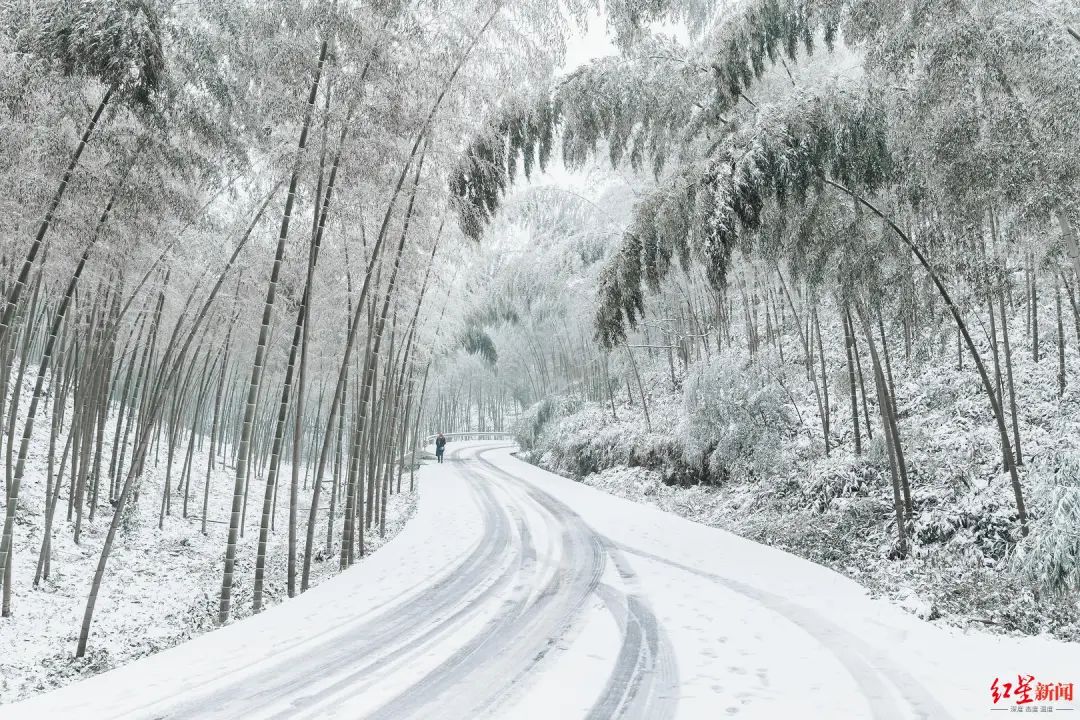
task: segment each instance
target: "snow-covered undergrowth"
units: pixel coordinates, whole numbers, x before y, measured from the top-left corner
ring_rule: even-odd
[[[104,671],[177,644],[215,628],[235,469],[219,465],[211,472],[207,535],[201,533],[202,499],[206,475],[208,442],[195,450],[187,519],[183,515],[183,493],[175,494],[161,530],[158,526],[167,451],[163,443],[156,466],[152,452],[142,481],[137,506],[121,526],[98,598],[87,654],[79,660],[73,657],[89,588],[113,512],[105,497],[92,522],[84,518],[80,544],[73,543],[72,523],[66,519],[66,491],[61,494],[54,527],[50,576],[36,588],[32,585],[42,540],[48,434],[35,436],[20,496],[15,535],[13,614],[0,623],[0,704],[9,703]],[[253,584],[264,482],[251,483],[243,535],[239,543],[230,622],[252,614]],[[277,502],[274,529],[269,538],[263,601],[264,608],[287,599],[288,485]],[[388,498],[385,536],[372,532],[365,535],[365,552],[375,551],[402,528],[415,510],[416,494],[404,491]],[[338,536],[332,553],[326,554],[326,509],[317,533],[321,549],[312,564],[312,585],[338,572]],[[310,485],[301,495],[299,551],[302,555]],[[174,487],[184,459],[183,447],[174,454]],[[284,465],[281,477],[289,478],[290,468]]]
[[[963,371],[937,358],[915,358],[895,377],[899,423],[913,496],[914,514],[907,527],[912,547],[906,558],[899,558],[888,458],[872,403],[869,408],[874,439],[868,440],[861,408],[862,455],[855,455],[846,369],[839,357],[829,373],[832,451],[826,458],[815,396],[799,365],[780,366],[761,356],[753,363],[731,351],[693,365],[672,384],[667,365],[660,359],[649,365],[643,384],[649,397],[650,430],[646,425],[635,388],[612,407],[559,398],[532,408],[519,424],[523,459],[620,496],[649,503],[699,522],[720,527],[835,569],[927,619],[1009,633],[1051,633],[1062,639],[1080,640],[1080,449],[1080,388],[1072,381],[1061,398],[1057,397],[1057,363],[1051,346],[1038,364],[1026,353],[1015,353],[1018,416],[1024,462],[1020,473],[1031,517],[1029,537],[1022,536],[1008,475],[1002,472],[1000,451],[988,401],[967,358]],[[1068,347],[1067,378],[1080,378],[1080,360],[1074,347]]]

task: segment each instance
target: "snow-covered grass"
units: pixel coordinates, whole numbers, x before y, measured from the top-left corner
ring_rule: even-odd
[[[15,534],[12,616],[0,621],[0,703],[8,703],[123,664],[177,644],[215,627],[235,469],[218,464],[211,474],[207,534],[201,534],[202,497],[206,475],[208,442],[196,447],[187,519],[182,516],[183,495],[173,495],[171,513],[159,531],[158,522],[165,475],[166,448],[162,445],[158,465],[151,452],[134,513],[122,525],[110,557],[97,604],[86,657],[76,660],[74,654],[87,595],[113,511],[105,496],[92,522],[84,519],[80,544],[73,543],[73,524],[66,519],[66,488],[61,494],[53,528],[51,575],[36,588],[32,586],[44,525],[44,499],[48,430],[34,436],[20,497]],[[250,616],[264,478],[251,479],[243,537],[238,548],[231,618]],[[279,491],[274,531],[268,540],[263,602],[265,608],[287,598],[288,484]],[[366,552],[375,551],[402,528],[414,512],[416,496],[406,491],[389,497],[385,537],[372,532],[365,536]],[[321,520],[316,536],[321,549],[312,565],[312,585],[336,573],[340,531],[335,534],[334,553],[325,554],[328,499],[323,494]],[[310,488],[300,493],[299,551],[302,555]],[[175,488],[183,462],[183,448],[176,449],[172,479]],[[281,476],[287,482],[291,468],[284,466]]]
[[[955,353],[927,351],[907,360],[898,341],[892,345],[900,431],[916,510],[907,527],[913,550],[900,560],[888,462],[875,408],[868,361],[864,356],[873,440],[868,439],[860,405],[863,454],[855,456],[846,369],[842,345],[828,346],[832,452],[825,457],[816,399],[800,364],[800,350],[789,337],[783,367],[772,354],[753,363],[733,350],[680,377],[680,387],[673,390],[664,360],[657,360],[644,372],[653,430],[648,432],[636,397],[616,405],[617,421],[608,405],[577,404],[571,413],[551,416],[544,428],[530,428],[534,439],[521,455],[533,463],[623,497],[652,504],[698,522],[720,527],[826,565],[928,619],[1009,633],[1048,634],[1080,641],[1080,567],[1079,498],[1069,468],[1080,467],[1080,357],[1074,345],[1067,347],[1066,392],[1058,398],[1056,337],[1047,330],[1039,363],[1032,359],[1020,316],[1012,324],[1018,416],[1024,465],[1019,469],[1030,516],[1030,537],[1023,539],[1008,475],[1003,472],[990,406],[968,357],[958,371]],[[993,361],[988,343],[980,348],[985,362]]]

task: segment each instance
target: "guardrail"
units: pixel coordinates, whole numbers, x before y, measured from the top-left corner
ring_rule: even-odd
[[[467,440],[471,439],[480,440],[490,439],[495,440],[501,440],[503,439],[510,440],[514,439],[512,433],[506,432],[458,432],[454,433],[443,433],[448,440]],[[425,445],[433,443],[438,435],[431,435],[426,437],[424,443]]]

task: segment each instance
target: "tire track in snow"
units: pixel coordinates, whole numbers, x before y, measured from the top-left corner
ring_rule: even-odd
[[[638,589],[636,575],[620,551],[605,537],[595,531],[570,507],[538,488],[521,480],[487,460],[483,455],[504,448],[490,448],[478,454],[477,458],[489,473],[505,479],[520,487],[536,502],[571,526],[575,534],[588,537],[596,552],[611,557],[622,580],[632,590],[625,594],[606,584],[592,583],[592,589],[605,603],[614,616],[622,638],[620,649],[610,676],[598,699],[587,715],[588,720],[611,720],[618,718],[649,720],[667,720],[674,717],[677,703],[677,667],[672,647],[647,601]]]
[[[620,551],[608,540],[604,539],[604,546],[630,592],[622,593],[607,584],[597,590],[618,623],[624,639],[614,669],[601,695],[588,714],[587,720],[606,720],[617,718],[652,720],[665,720],[675,717],[678,698],[678,675],[674,652],[647,600],[640,594],[636,574]]]
[[[522,553],[516,567],[512,564],[491,584],[479,594],[470,598],[450,615],[438,618],[436,623],[428,627],[420,634],[410,639],[408,643],[387,651],[375,650],[359,664],[352,664],[348,673],[334,679],[330,685],[321,685],[304,696],[291,700],[289,709],[272,716],[273,720],[295,720],[301,717],[319,718],[322,708],[333,707],[377,684],[395,664],[403,671],[408,672],[409,660],[435,647],[459,625],[466,624],[473,618],[483,613],[482,603],[506,590],[513,591],[510,585],[530,561],[527,553]],[[508,600],[501,613],[486,624],[484,634],[491,632],[490,627],[507,612]],[[528,542],[529,536],[527,528],[519,520],[518,525],[520,536]],[[387,626],[387,632],[400,635],[400,628]],[[379,717],[368,713],[365,718]],[[412,686],[407,692],[415,692]]]
[[[907,703],[915,717],[921,720],[952,720],[952,716],[919,681],[859,638],[811,609],[774,594],[733,579],[695,568],[630,546],[620,545],[619,550],[708,579],[752,600],[780,615],[813,637],[835,656],[848,671],[868,701],[874,720],[899,720],[909,716],[897,707],[897,696]],[[895,687],[896,692],[890,692],[889,686]]]
[[[332,676],[343,667],[355,668],[356,658],[373,658],[364,668],[363,673],[370,673],[370,668],[385,652],[399,652],[405,634],[407,648],[411,649],[431,638],[436,631],[461,621],[475,601],[494,595],[513,574],[513,568],[500,570],[513,555],[511,520],[489,488],[482,485],[469,485],[473,498],[480,506],[484,522],[482,536],[470,554],[455,568],[402,605],[391,605],[375,617],[358,622],[345,633],[333,632],[331,637],[305,650],[303,663],[291,659],[272,664],[253,677],[247,676],[208,695],[189,698],[155,717],[164,718],[237,717],[241,707],[243,717],[260,716],[258,710],[274,713],[271,717],[295,717],[314,700],[310,686],[315,678]],[[355,680],[361,672],[351,672],[349,677]],[[230,706],[238,709],[228,713]],[[317,662],[306,661],[317,657]]]
[[[409,660],[433,649],[459,626],[484,613],[483,603],[504,593],[515,594],[516,588],[512,586],[526,568],[536,561],[531,535],[523,517],[516,507],[499,501],[491,489],[483,485],[470,485],[474,490],[481,493],[484,525],[498,529],[495,542],[500,542],[510,560],[505,569],[478,594],[468,597],[467,592],[459,597],[456,609],[450,615],[437,617],[433,625],[430,617],[416,619],[423,631],[403,645],[387,650],[385,646],[373,648],[359,666],[352,662],[349,673],[337,677],[329,686],[313,687],[307,696],[293,698],[290,709],[273,716],[276,720],[290,720],[301,717],[321,718],[321,708],[337,707],[347,702],[348,697],[364,692],[394,671],[409,672]],[[384,624],[384,634],[400,637],[402,627],[410,627],[410,618],[400,619],[395,612]],[[482,637],[491,632],[490,628],[500,622],[510,610],[514,600],[506,600],[497,615],[486,622]],[[517,550],[508,523],[513,518],[521,548]],[[411,696],[418,692],[418,684],[414,684],[401,694]],[[382,708],[363,717],[368,718],[381,717]],[[489,536],[486,532],[484,543]]]
[[[522,650],[527,659],[505,685],[502,690],[479,710],[491,714],[499,705],[507,702],[514,690],[519,689],[535,667],[546,659],[559,640],[564,640],[573,631],[585,608],[585,603],[598,586],[607,562],[601,541],[581,518],[546,494],[533,492],[531,488],[489,461],[483,455],[499,448],[486,448],[477,458],[483,467],[482,472],[503,480],[516,491],[542,509],[549,528],[558,531],[564,545],[574,549],[573,553],[566,553],[560,566],[560,573],[573,576],[574,581],[561,593],[549,584],[541,593],[540,597],[551,597],[561,601],[561,607],[552,609],[544,625],[534,636],[531,643],[532,653],[526,645]]]
[[[532,673],[581,618],[586,601],[594,593],[606,601],[620,628],[621,646],[609,679],[589,715],[589,719],[666,720],[673,717],[677,695],[664,689],[676,686],[674,659],[649,606],[639,593],[599,588],[607,557],[611,557],[624,584],[635,586],[634,573],[620,553],[568,506],[482,457],[497,446],[464,456],[462,463],[454,463],[480,510],[483,526],[480,540],[454,569],[398,606],[392,601],[364,613],[363,618],[313,644],[305,643],[304,656],[274,663],[201,695],[189,695],[158,718],[319,718],[326,712],[348,708],[349,698],[376,691],[380,681],[396,673],[408,673],[413,659],[436,651],[447,635],[490,612],[492,600],[507,598],[472,638],[419,679],[373,712],[363,714],[372,720],[502,717]],[[529,528],[538,519],[553,548],[537,547],[537,536]]]
[[[470,469],[471,475],[490,480],[508,496],[504,507],[515,507],[522,515],[529,511],[542,517],[550,536],[559,539],[558,565],[552,566],[553,554],[538,552],[528,539],[523,540],[522,549],[548,564],[538,563],[523,584],[539,590],[534,599],[527,595],[516,599],[493,620],[489,630],[477,636],[420,681],[369,716],[373,720],[397,720],[411,717],[430,718],[435,711],[440,718],[500,717],[497,713],[554,645],[571,627],[589,596],[597,586],[604,567],[604,551],[599,540],[577,515],[561,507],[552,507],[553,499],[534,492],[486,460],[478,453],[475,459],[480,467]],[[543,570],[555,570],[545,583]]]

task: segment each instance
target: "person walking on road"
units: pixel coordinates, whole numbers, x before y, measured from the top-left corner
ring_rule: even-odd
[[[437,437],[435,444],[436,450],[436,454],[438,463],[442,463],[446,442],[447,442],[445,436],[440,432]]]

